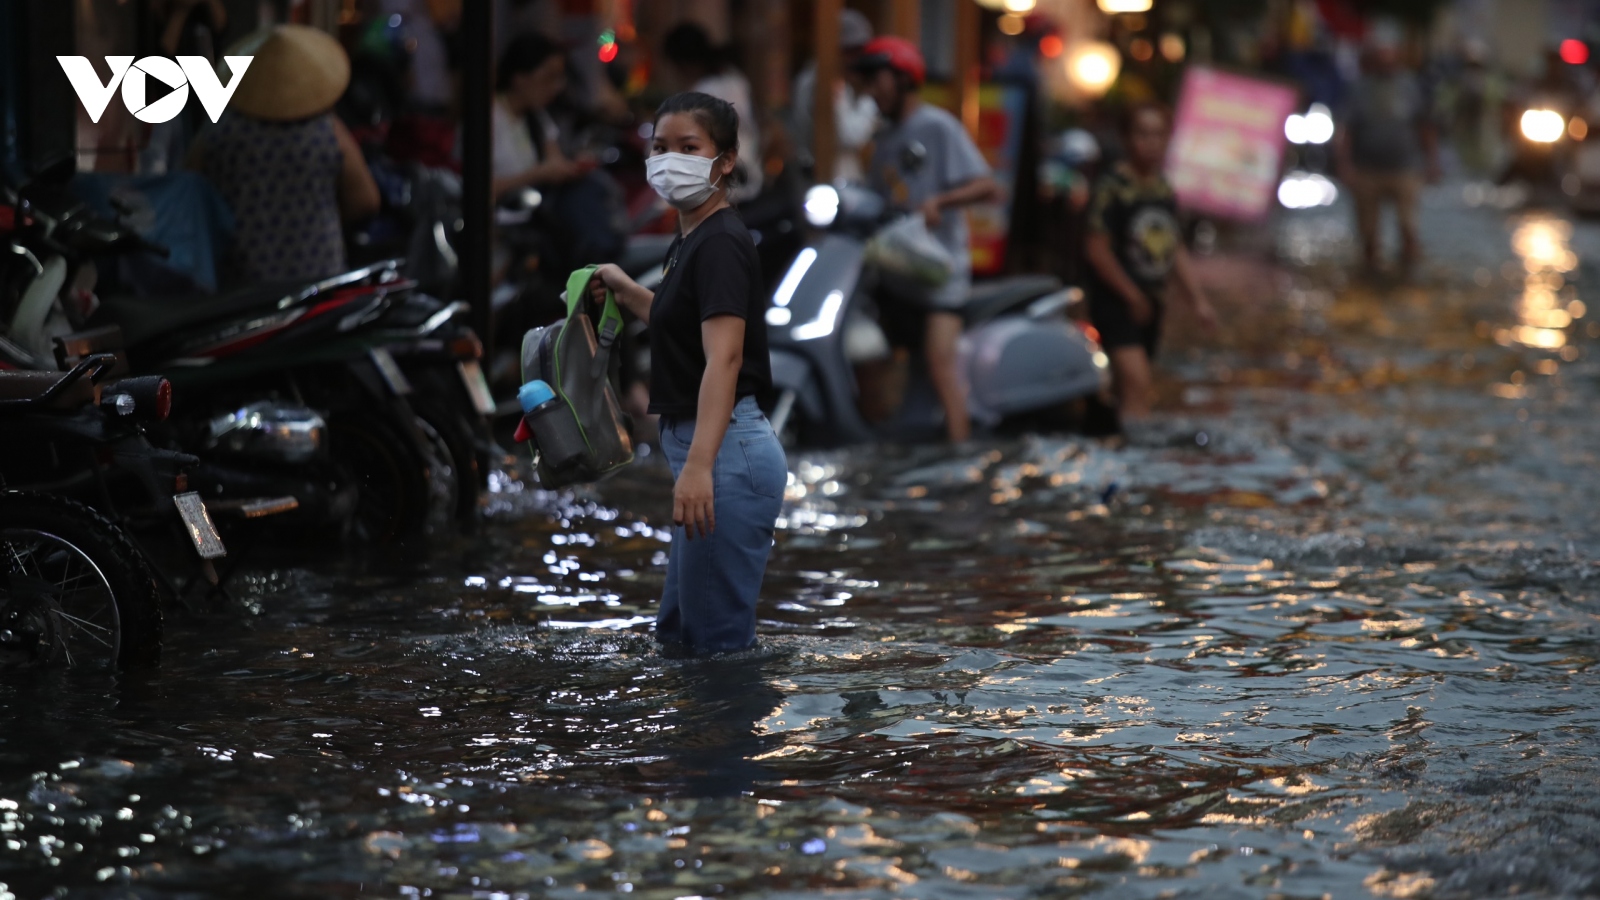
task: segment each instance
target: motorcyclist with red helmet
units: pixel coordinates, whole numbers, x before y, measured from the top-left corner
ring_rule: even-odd
[[[926,77],[926,66],[919,48],[901,37],[883,36],[866,43],[854,68],[865,75],[865,92],[875,100],[886,125],[877,136],[867,182],[896,207],[922,213],[928,228],[955,260],[955,270],[946,285],[909,300],[925,312],[923,344],[931,380],[944,410],[947,436],[954,442],[966,441],[971,431],[964,386],[958,374],[958,346],[963,327],[962,311],[971,288],[969,237],[962,206],[1000,200],[1001,190],[984,158],[959,121],[946,110],[923,102],[918,92]]]

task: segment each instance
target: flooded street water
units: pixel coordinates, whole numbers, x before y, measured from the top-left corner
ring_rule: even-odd
[[[590,493],[550,497],[502,480],[486,533],[423,561],[390,559],[254,569],[238,593],[256,612],[169,618],[165,663],[156,675],[112,681],[45,673],[0,684],[0,897],[568,897],[597,892],[652,897],[1333,897],[1580,896],[1600,893],[1600,569],[1593,564],[1600,521],[1600,329],[1583,304],[1600,296],[1600,224],[1465,206],[1460,185],[1430,192],[1424,224],[1434,263],[1415,286],[1346,283],[1344,209],[1291,218],[1278,232],[1278,266],[1219,255],[1205,264],[1226,324],[1220,338],[1175,340],[1163,359],[1171,445],[1120,449],[1066,436],[992,441],[962,452],[911,447],[797,455],[762,611],[763,647],[747,657],[702,664],[658,658],[647,633],[665,564],[668,478],[657,458]]]

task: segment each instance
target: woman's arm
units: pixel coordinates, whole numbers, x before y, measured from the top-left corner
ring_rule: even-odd
[[[341,168],[337,189],[337,198],[342,218],[346,221],[355,221],[367,218],[378,212],[381,206],[381,199],[378,189],[358,144],[344,124],[335,116],[329,116],[342,154]]]
[[[688,455],[674,490],[674,522],[683,525],[689,538],[709,536],[715,528],[713,476],[714,467],[736,403],[736,387],[743,360],[743,349],[746,321],[736,315],[719,315],[702,322],[702,340],[707,362],[699,392],[695,431]]]
[[[590,283],[590,297],[596,303],[603,303],[606,289],[611,290],[620,305],[641,320],[648,322],[650,310],[654,297],[654,293],[638,284],[615,264],[604,264],[598,267]]]
[[[921,210],[928,225],[932,227],[939,225],[945,209],[987,202],[998,202],[1004,195],[998,181],[991,176],[986,175],[970,180],[947,191],[932,196],[922,205]]]
[[[524,171],[513,175],[493,178],[491,182],[491,195],[497,199],[509,191],[527,187],[562,183],[573,180],[584,172],[580,164],[562,157],[558,157],[535,165]]]
[[[1192,259],[1186,248],[1180,245],[1177,250],[1174,262],[1174,272],[1193,311],[1202,325],[1208,329],[1213,329],[1216,325],[1216,314],[1207,297],[1194,270]]]
[[[1129,276],[1115,257],[1109,236],[1102,232],[1091,232],[1085,241],[1085,257],[1098,276],[1128,304],[1134,321],[1139,324],[1147,323],[1153,315],[1153,307],[1143,292]]]

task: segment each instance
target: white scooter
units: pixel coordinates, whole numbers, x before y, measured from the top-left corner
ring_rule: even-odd
[[[897,411],[881,424],[868,423],[859,406],[856,366],[887,356],[890,345],[874,314],[876,279],[864,261],[867,240],[891,217],[881,197],[862,188],[816,185],[806,194],[807,217],[814,226],[828,229],[821,239],[800,250],[781,280],[766,314],[775,394],[770,420],[787,442],[819,446],[838,446],[883,439],[921,441],[943,435],[942,409],[918,359],[913,361],[913,378]],[[967,331],[961,341],[961,372],[967,383],[970,415],[979,429],[1052,421],[1076,402],[1100,395],[1108,383],[1107,360],[1097,343],[1066,314],[1082,297],[1082,291],[1043,274],[980,282],[963,310]]]

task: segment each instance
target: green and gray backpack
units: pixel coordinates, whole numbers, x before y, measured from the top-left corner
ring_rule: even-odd
[[[564,320],[527,331],[522,342],[521,361],[523,383],[539,378],[550,385],[558,399],[570,410],[587,448],[579,463],[556,471],[540,461],[538,468],[541,486],[548,489],[597,480],[633,461],[633,447],[627,417],[623,414],[609,376],[610,353],[623,332],[623,320],[613,295],[608,289],[597,329],[585,309],[589,283],[597,267],[591,266],[574,271],[569,278],[565,295],[567,314]]]

